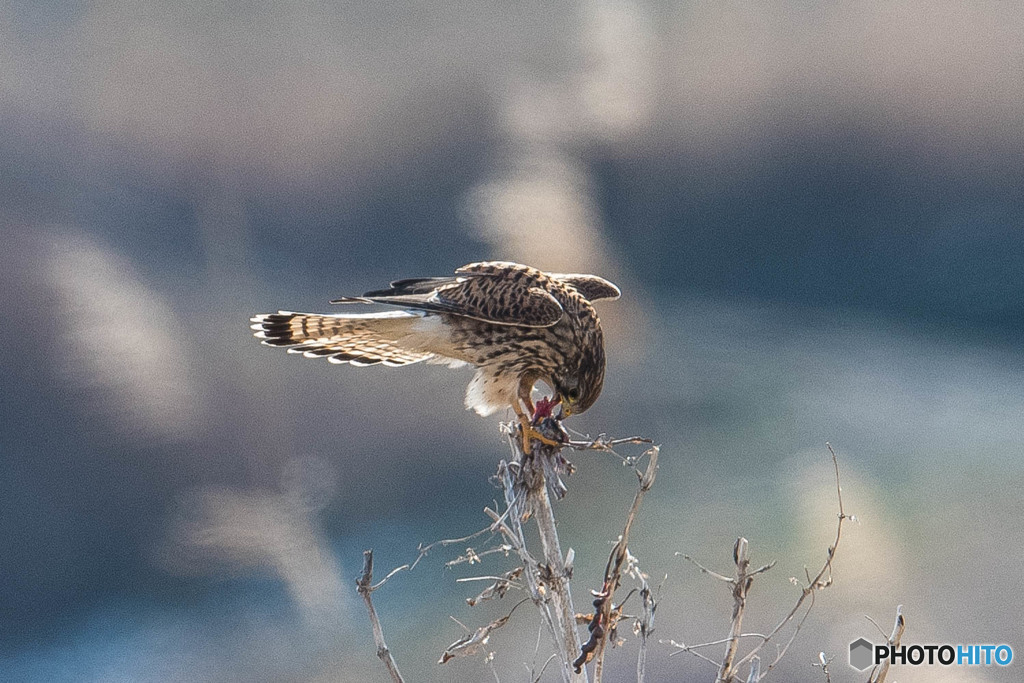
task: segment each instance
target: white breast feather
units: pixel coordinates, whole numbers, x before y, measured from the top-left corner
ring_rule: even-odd
[[[471,409],[481,416],[488,416],[501,409],[511,407],[517,399],[518,382],[517,378],[505,375],[493,375],[485,368],[479,368],[467,388],[465,403],[466,409]]]

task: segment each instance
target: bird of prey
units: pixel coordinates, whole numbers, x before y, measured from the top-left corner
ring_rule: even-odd
[[[453,366],[472,365],[477,370],[466,391],[465,406],[484,416],[512,406],[523,427],[524,448],[528,453],[530,437],[552,443],[531,428],[531,419],[559,404],[562,418],[585,411],[596,401],[602,389],[605,369],[604,335],[592,301],[618,298],[620,291],[613,283],[594,275],[547,273],[531,267],[509,262],[480,262],[457,268],[454,276],[405,279],[390,282],[390,287],[332,301],[336,304],[374,303],[390,305],[398,310],[361,314],[321,315],[283,311],[251,317],[252,328],[265,345],[285,347],[306,357],[327,357],[330,362],[366,365],[403,366],[423,361]],[[535,407],[530,396],[536,381],[545,381],[556,395]]]

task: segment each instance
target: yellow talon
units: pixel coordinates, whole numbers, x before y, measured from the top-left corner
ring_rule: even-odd
[[[564,445],[560,442],[549,438],[544,435],[532,427],[528,418],[524,416],[520,418],[522,432],[523,446],[523,450],[525,454],[531,453],[531,439],[537,440],[546,445],[558,447]]]

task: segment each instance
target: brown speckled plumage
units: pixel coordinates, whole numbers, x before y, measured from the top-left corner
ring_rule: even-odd
[[[478,369],[467,390],[466,405],[484,416],[522,400],[527,407],[532,386],[540,379],[549,383],[563,401],[567,414],[582,412],[594,403],[602,389],[605,366],[603,337],[599,319],[591,301],[619,296],[616,286],[594,275],[552,274],[511,262],[484,262],[463,266],[451,277],[397,280],[387,289],[368,292],[361,297],[345,297],[332,303],[375,303],[401,307],[385,313],[325,315],[284,312],[254,316],[252,327],[266,345],[287,347],[308,357],[325,356],[334,363],[399,366],[422,361],[474,366]]]

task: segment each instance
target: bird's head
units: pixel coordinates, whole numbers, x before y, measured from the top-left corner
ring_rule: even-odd
[[[562,406],[562,417],[568,417],[575,414],[584,412],[594,404],[602,391],[604,371],[603,355],[599,363],[583,363],[577,368],[572,368],[571,371],[556,374],[552,379],[552,385]]]

